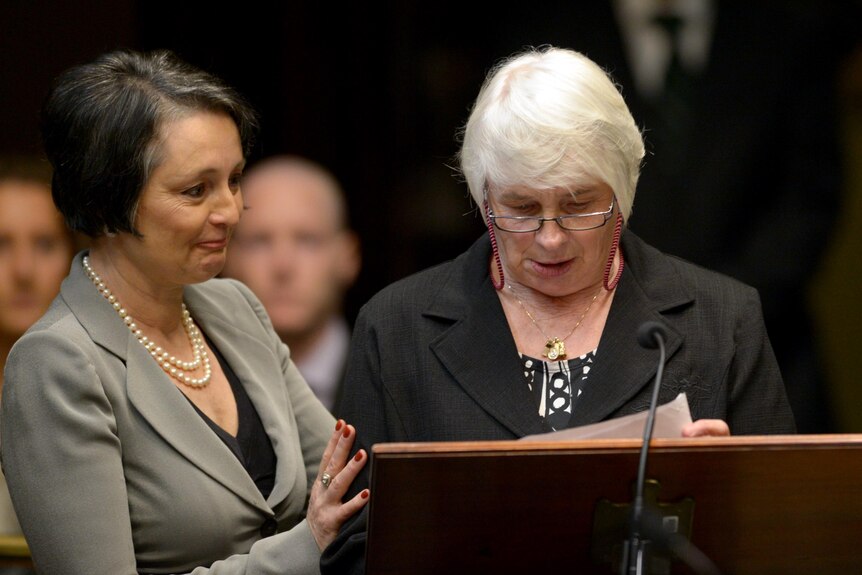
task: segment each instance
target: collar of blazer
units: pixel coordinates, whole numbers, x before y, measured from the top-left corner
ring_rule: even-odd
[[[518,437],[550,430],[538,415],[523,379],[519,356],[501,305],[488,275],[490,243],[485,235],[451,265],[449,275],[423,312],[423,315],[452,321],[452,326],[431,343],[432,351],[468,394],[490,414]],[[590,373],[590,384],[581,395],[570,425],[575,426],[601,421],[614,413],[654,378],[658,357],[654,351],[641,348],[637,342],[637,330],[641,323],[649,320],[661,322],[668,329],[667,358],[672,357],[682,344],[683,338],[666,315],[669,311],[689,305],[695,300],[691,291],[668,257],[647,245],[630,231],[626,231],[621,239],[627,265],[619,283],[597,351],[596,362]]]
[[[234,297],[224,296],[230,291],[208,289],[205,284],[186,287],[185,302],[206,337],[217,347],[243,384],[263,423],[277,456],[277,472],[275,485],[269,499],[265,501],[253,481],[238,460],[206,424],[155,361],[119,319],[115,312],[93,286],[82,270],[82,251],[73,261],[69,277],[62,283],[61,294],[64,301],[95,343],[126,363],[126,387],[129,401],[165,441],[196,466],[252,505],[270,515],[296,485],[289,465],[296,460],[298,447],[292,442],[281,440],[290,434],[285,416],[277,411],[284,399],[273,397],[274,389],[259,383],[281,376],[280,361],[273,351],[271,342],[263,341],[261,333],[254,333],[254,327],[237,320],[237,313],[226,318],[225,310],[235,308],[240,297],[238,290]],[[253,316],[254,312],[249,307],[248,314]]]

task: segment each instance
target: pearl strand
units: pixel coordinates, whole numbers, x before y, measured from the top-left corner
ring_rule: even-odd
[[[209,357],[201,334],[184,303],[182,304],[183,324],[192,348],[194,359],[190,362],[183,361],[170,354],[147,337],[138,326],[90,265],[88,256],[84,256],[83,261],[83,266],[87,275],[104,298],[109,302],[132,333],[165,372],[183,384],[195,388],[205,387],[210,382],[212,373]],[[202,366],[205,374],[199,378],[195,378],[183,372],[193,372]]]

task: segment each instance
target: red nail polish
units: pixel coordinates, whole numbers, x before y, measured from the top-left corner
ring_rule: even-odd
[[[363,491],[360,493],[361,498],[366,499],[369,497],[369,492],[367,489]]]
[[[345,426],[343,433],[343,437],[347,439],[350,435],[350,428],[349,426]]]
[[[354,456],[354,460],[357,462],[361,461],[364,452],[360,451]]]
[[[343,420],[341,420],[339,419],[336,424],[335,429],[337,431],[339,431],[342,427],[344,423]]]

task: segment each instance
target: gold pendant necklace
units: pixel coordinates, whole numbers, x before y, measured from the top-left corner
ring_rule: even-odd
[[[597,292],[594,296],[571,331],[564,338],[554,337],[549,337],[544,331],[517,295],[510,283],[506,285],[512,293],[518,303],[532,323],[546,339],[545,348],[548,350],[541,356],[552,361],[561,361],[567,358],[565,342],[574,332],[578,328],[596,300],[600,292]]]

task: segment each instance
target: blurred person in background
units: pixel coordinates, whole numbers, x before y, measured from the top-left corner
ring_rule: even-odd
[[[245,210],[229,248],[223,275],[237,279],[248,285],[264,305],[276,331],[291,350],[291,357],[315,394],[331,412],[336,408],[348,350],[350,331],[342,312],[342,303],[346,291],[355,281],[361,265],[359,239],[349,228],[344,194],[336,178],[323,167],[309,160],[294,156],[276,156],[264,160],[248,170],[243,180]]]
[[[51,198],[50,173],[47,163],[41,164],[37,160],[21,158],[0,159],[0,389],[2,389],[2,370],[11,347],[44,312],[59,291],[61,282],[68,271],[72,256],[74,242]],[[0,475],[0,536],[20,536],[21,532],[8,495],[4,477]],[[32,572],[24,568],[8,567],[0,569],[0,574],[7,575]]]

